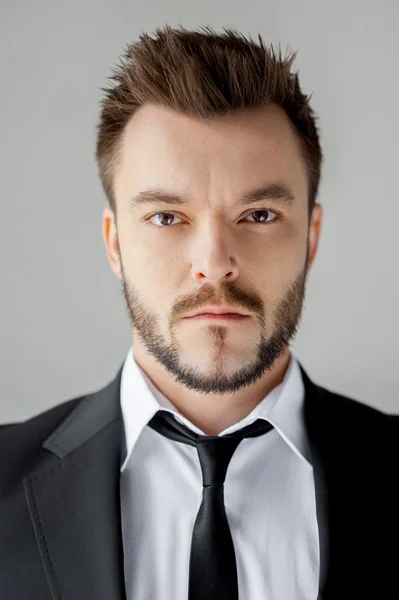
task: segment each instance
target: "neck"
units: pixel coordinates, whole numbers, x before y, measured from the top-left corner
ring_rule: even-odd
[[[136,362],[157,388],[174,406],[183,416],[207,435],[216,435],[244,418],[276,387],[281,383],[290,363],[291,355],[288,346],[284,353],[275,363],[272,370],[268,371],[256,383],[231,394],[202,394],[186,388],[182,384],[175,381],[153,357],[135,348],[133,354]]]

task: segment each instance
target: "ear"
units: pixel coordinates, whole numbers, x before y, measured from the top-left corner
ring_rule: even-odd
[[[308,261],[307,272],[309,271],[312,265],[317,252],[319,241],[323,216],[323,208],[321,204],[315,202],[312,212],[310,224],[309,235],[309,256]]]
[[[108,206],[106,206],[103,211],[102,226],[102,236],[105,244],[107,256],[113,272],[121,281],[122,279],[122,274],[120,260],[120,252],[117,233],[114,211]]]

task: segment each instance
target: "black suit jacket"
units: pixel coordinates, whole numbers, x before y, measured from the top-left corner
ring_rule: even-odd
[[[121,366],[113,380],[104,388],[94,393],[71,399],[23,422],[4,425],[0,430],[0,600],[126,600],[124,577],[119,488],[120,469],[124,438],[120,401]],[[321,559],[319,600],[399,600],[399,479],[398,475],[399,421],[396,416],[386,414],[352,399],[313,384],[300,364],[305,386],[304,418],[311,446],[314,470]]]

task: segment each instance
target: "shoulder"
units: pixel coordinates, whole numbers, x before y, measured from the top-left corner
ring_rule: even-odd
[[[65,401],[21,422],[7,423],[0,426],[0,479],[5,486],[12,481],[20,480],[41,458],[47,452],[41,445],[51,433],[74,409],[88,394],[65,400]]]
[[[359,399],[339,393],[315,384],[322,403],[321,411],[324,413],[327,420],[331,417],[331,421],[335,423],[334,429],[339,419],[339,430],[343,433],[347,432],[354,438],[358,438],[367,437],[370,442],[370,436],[374,436],[383,439],[385,438],[388,443],[392,441],[398,445],[399,441],[399,414],[393,414],[387,413],[377,407],[365,403]]]
[[[35,433],[40,435],[41,432],[45,432],[58,424],[58,422],[65,418],[86,395],[82,395],[64,401],[23,421],[6,423],[0,425],[0,441],[6,436],[10,438],[17,436],[31,433],[33,437]]]
[[[393,446],[396,450],[399,445],[399,414],[388,414],[376,406],[365,403],[361,399],[340,393],[318,383],[308,375],[307,369],[298,360],[305,389],[304,418],[308,426],[321,443],[321,437],[329,437],[329,443],[337,443],[337,432],[343,442],[359,443],[362,447],[366,443],[370,447],[370,440],[378,441],[380,447],[389,451]]]

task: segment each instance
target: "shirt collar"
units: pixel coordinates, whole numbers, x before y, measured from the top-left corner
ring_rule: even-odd
[[[291,352],[289,365],[281,383],[270,391],[246,417],[222,431],[219,435],[231,433],[251,423],[259,418],[264,418],[271,423],[297,456],[311,466],[310,453],[303,416],[303,409],[305,389],[298,361]],[[128,352],[122,369],[120,397],[124,427],[126,455],[120,471],[125,469],[135,444],[144,428],[158,410],[162,409],[171,412],[181,422],[198,434],[206,435],[202,431],[181,414],[175,406],[160,391],[149,378],[134,359],[132,346]]]

